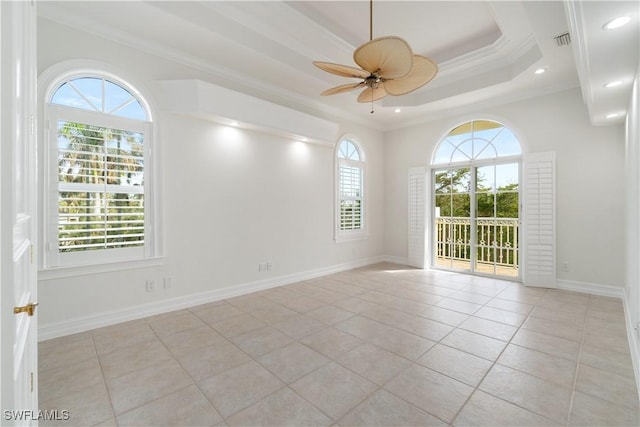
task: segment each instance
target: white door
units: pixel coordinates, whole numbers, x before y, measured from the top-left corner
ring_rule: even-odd
[[[1,425],[37,425],[37,313],[34,309],[36,300],[36,266],[34,258],[34,240],[37,225],[34,217],[36,210],[36,142],[35,122],[36,112],[35,5],[30,2],[14,2],[0,1],[1,36],[0,83],[0,136],[0,204],[0,275],[1,279],[0,308],[0,391]]]

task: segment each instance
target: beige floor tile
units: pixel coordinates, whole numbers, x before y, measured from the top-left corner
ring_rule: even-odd
[[[325,306],[327,304],[320,301],[307,296],[301,295],[296,297],[289,300],[286,300],[280,303],[285,307],[300,313],[308,313],[308,312]]]
[[[506,342],[471,332],[460,329],[456,329],[441,341],[442,344],[455,348],[491,361],[495,361],[506,346]]]
[[[86,388],[93,385],[103,383],[103,379],[102,372],[97,357],[84,360],[56,369],[50,369],[43,372],[39,372],[39,392],[43,400],[50,400],[59,398]]]
[[[195,381],[218,374],[224,371],[248,362],[252,359],[249,356],[234,345],[228,342],[224,342],[216,344],[198,349],[191,353],[187,353],[177,358],[181,365]]]
[[[448,296],[455,299],[467,302],[476,304],[483,305],[490,301],[491,297],[475,293],[468,292],[462,291],[452,291]]]
[[[287,319],[281,322],[275,323],[272,326],[292,338],[297,340],[326,328],[328,326],[320,321],[304,314],[298,314],[288,317]]]
[[[69,420],[47,421],[40,421],[40,426],[67,426],[71,425],[80,426],[86,425],[91,426],[112,419],[114,415],[105,383],[101,382],[73,392],[67,393],[57,398],[48,400],[40,400],[39,409],[46,410],[68,411]]]
[[[91,333],[86,332],[40,342],[38,344],[38,367],[40,371],[45,371],[49,369],[58,369],[72,363],[96,357],[96,353]]]
[[[556,356],[569,359],[574,361],[578,359],[580,344],[576,342],[534,331],[522,329],[512,338],[512,343],[535,350]]]
[[[335,363],[330,363],[293,383],[289,386],[307,400],[335,420],[339,418],[377,389],[375,384]]]
[[[224,425],[224,421],[195,385],[191,385],[183,389],[176,391],[144,405],[122,414],[117,417],[119,426],[215,426]]]
[[[152,317],[148,319],[149,324],[160,337],[164,337],[187,330],[193,329],[204,326],[206,325],[201,319],[188,310],[181,310],[179,311],[173,312]]]
[[[543,353],[516,345],[510,344],[502,354],[498,361],[499,364],[522,371],[537,377],[557,384],[567,388],[572,388],[574,384],[577,362]]]
[[[590,345],[592,346],[624,353],[631,353],[626,335],[621,333],[613,334],[609,331],[605,330],[596,330],[587,328],[585,331],[583,339],[584,344]]]
[[[521,286],[511,287],[506,289],[496,296],[501,299],[508,300],[520,303],[532,305],[536,304],[539,299],[547,292],[547,289],[541,288],[535,288]]]
[[[275,350],[292,342],[291,338],[275,329],[268,327],[265,327],[253,330],[244,334],[231,338],[231,341],[237,345],[241,349],[253,357],[257,357]]]
[[[430,306],[421,313],[421,316],[428,318],[432,320],[452,326],[458,326],[467,319],[470,315],[465,314],[439,307],[435,306]]]
[[[286,320],[292,316],[298,315],[299,313],[295,311],[278,304],[260,309],[251,311],[251,315],[264,322],[268,324],[273,324],[281,322]]]
[[[386,384],[384,388],[399,397],[444,421],[450,423],[473,391],[473,388],[456,380],[424,367],[417,365],[413,365]]]
[[[236,308],[239,308],[241,311],[249,313],[255,310],[261,309],[265,307],[274,304],[265,298],[254,293],[235,297],[225,300],[225,302],[231,305]],[[232,309],[229,313],[235,313]],[[222,320],[222,318],[218,318],[220,319],[215,320]]]
[[[399,355],[410,360],[416,360],[430,348],[435,344],[435,342],[381,323],[373,320],[358,316],[337,324],[336,328],[354,335],[370,343]]]
[[[561,424],[551,420],[513,404],[497,398],[481,391],[477,390],[472,396],[452,424],[457,427],[472,426],[502,426],[506,427],[519,426],[525,427],[556,426],[560,426]]]
[[[107,353],[100,355],[99,360],[105,378],[116,378],[130,372],[167,362],[173,359],[173,356],[160,340],[146,341],[136,346],[129,346]]]
[[[213,322],[208,323],[223,336],[229,339],[268,325],[264,322],[246,313],[237,315]]]
[[[481,390],[541,415],[548,417],[559,423],[566,423],[570,406],[572,392],[571,388],[564,388],[555,384],[507,367],[495,364],[480,385]]]
[[[325,305],[321,307],[311,311],[306,314],[328,325],[333,325],[354,316],[355,313],[347,311],[337,307],[330,305]]]
[[[406,359],[370,344],[365,343],[344,354],[335,358],[336,362],[369,380],[381,386],[412,363]]]
[[[638,425],[638,399],[627,338],[624,310],[620,300],[557,290],[529,288],[513,282],[433,270],[416,269],[390,264],[379,264],[148,318],[131,321],[40,343],[39,378],[40,403],[53,409],[70,409],[74,425],[201,425],[217,424],[248,425],[452,425]]]
[[[328,426],[333,424],[333,420],[303,399],[289,388],[283,388],[249,407],[237,413],[228,419],[228,425],[233,426],[247,426],[251,425],[270,426]]]
[[[180,389],[192,384],[191,380],[178,363],[172,360],[172,361],[140,370],[106,381],[114,410],[117,415],[121,414],[172,392]]]
[[[446,426],[446,423],[399,398],[383,389],[380,389],[337,422],[341,426],[433,426]]]
[[[257,359],[259,363],[287,384],[292,382],[330,362],[330,359],[304,345],[294,342],[286,346],[272,352],[264,355]]]
[[[485,306],[476,312],[473,316],[485,319],[490,320],[515,327],[520,327],[525,320],[527,316],[524,314],[517,313],[512,311],[503,310],[498,308],[490,307]]]
[[[576,342],[581,342],[582,340],[583,328],[568,324],[564,321],[552,320],[531,316],[525,323],[523,326],[524,329],[530,330]]]
[[[303,338],[300,342],[314,350],[332,359],[346,352],[363,343],[362,340],[350,334],[334,328],[330,327]]]
[[[224,338],[209,326],[205,325],[200,327],[176,333],[162,338],[162,340],[167,347],[175,356],[179,356],[195,352],[203,347],[214,345],[226,341]]]
[[[472,316],[461,324],[459,328],[482,335],[497,339],[504,341],[509,341],[517,331],[517,328],[506,324],[473,316]]]
[[[585,315],[581,313],[566,312],[561,310],[552,309],[538,305],[531,313],[532,317],[540,318],[558,322],[578,328],[584,327],[585,323]]]
[[[486,306],[516,313],[524,315],[528,315],[534,309],[534,305],[503,299],[497,297],[488,302]]]
[[[444,345],[438,344],[431,349],[423,356],[417,362],[424,366],[465,383],[471,386],[476,387],[484,377],[493,364],[490,361]]]
[[[190,311],[192,312],[204,322],[210,324],[224,320],[234,316],[238,316],[245,313],[241,309],[233,305],[223,301],[224,302],[217,302],[191,308]]]
[[[636,411],[640,410],[638,394],[634,377],[630,376],[623,376],[591,367],[586,365],[580,365],[575,386],[576,390],[599,398],[615,404],[626,406],[628,408]]]
[[[92,331],[94,341],[97,353],[102,354],[107,353],[125,347],[133,345],[138,345],[144,342],[158,339],[158,337],[152,328],[146,323],[139,321],[134,322],[128,322]]]
[[[576,391],[574,398],[572,410],[569,421],[569,426],[613,426],[617,427],[624,426],[636,426],[640,425],[640,411],[637,409],[633,409]]]
[[[342,298],[338,300],[332,302],[332,305],[354,313],[361,313],[366,310],[373,310],[385,307],[373,302],[367,301],[357,297],[349,297],[347,298]]]
[[[222,416],[226,418],[254,404],[274,392],[284,387],[283,383],[276,377],[254,361],[248,363],[226,371],[204,380],[199,383],[199,387],[208,399]]]
[[[482,305],[450,298],[447,298],[442,301],[436,304],[436,306],[466,314],[473,314],[482,307]]]
[[[593,346],[583,343],[580,358],[580,364],[587,365],[599,369],[630,377],[634,375],[633,370],[632,362],[630,354],[618,352],[611,350]]]

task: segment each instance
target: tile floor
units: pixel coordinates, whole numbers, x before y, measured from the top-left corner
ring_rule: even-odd
[[[71,420],[60,425],[151,425],[368,425],[496,425],[538,426],[555,425],[640,425],[639,403],[626,336],[622,303],[618,300],[555,290],[526,288],[516,283],[437,271],[408,269],[392,264],[381,264],[39,343],[41,409],[69,409]]]

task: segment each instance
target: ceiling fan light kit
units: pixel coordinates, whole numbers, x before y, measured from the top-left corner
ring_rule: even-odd
[[[397,96],[407,94],[423,86],[434,78],[439,70],[436,63],[427,57],[413,54],[411,48],[407,42],[400,37],[392,36],[386,36],[372,39],[372,0],[370,0],[370,41],[358,47],[353,54],[354,61],[360,68],[326,62],[315,61],[313,64],[324,71],[344,77],[363,79],[360,82],[342,85],[326,90],[320,94],[324,96],[347,92],[357,89],[364,88],[357,99],[360,103],[373,102],[383,98],[388,95]]]

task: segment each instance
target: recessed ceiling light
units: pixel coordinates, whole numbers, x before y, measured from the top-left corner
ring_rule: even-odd
[[[399,108],[397,108],[393,111],[396,113],[400,113],[401,111],[401,109]]]
[[[608,30],[615,29],[621,27],[626,24],[630,21],[630,17],[626,16],[622,16],[614,19],[606,23],[603,27],[603,29]]]
[[[612,81],[608,83],[604,84],[605,88],[612,88],[618,86],[622,84],[622,81],[618,80],[614,81]]]
[[[606,118],[609,119],[620,117],[623,114],[619,113],[614,113],[606,115]]]
[[[235,127],[239,126],[239,123],[237,121],[233,121],[229,123],[231,124],[230,125]]]
[[[538,75],[542,74],[546,72],[546,68],[539,68],[534,71],[534,72],[537,76]]]

